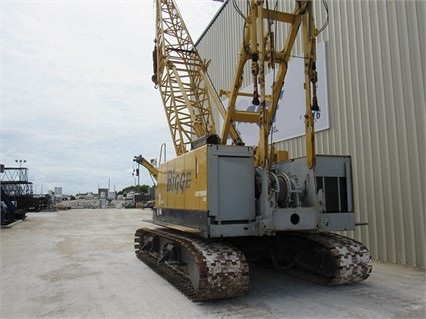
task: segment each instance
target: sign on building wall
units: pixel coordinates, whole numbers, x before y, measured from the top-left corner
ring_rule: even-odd
[[[305,134],[305,127],[304,123],[305,107],[304,76],[304,58],[292,58],[289,64],[285,81],[280,97],[276,114],[271,134],[272,141],[276,142],[291,139]],[[317,69],[318,75],[317,90],[318,102],[320,110],[315,120],[315,131],[321,131],[329,128],[329,122],[326,69],[326,48],[325,41],[317,45]],[[236,123],[236,128],[240,133],[245,145],[253,146],[258,144],[258,127],[252,123]],[[237,97],[236,110],[242,110],[257,111],[257,107],[251,104],[252,97]],[[272,94],[272,84],[275,73],[271,72],[266,77],[266,94]],[[253,84],[241,90],[242,92],[253,93]],[[227,106],[227,100],[225,100],[223,105]]]

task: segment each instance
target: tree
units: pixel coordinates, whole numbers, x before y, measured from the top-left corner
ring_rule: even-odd
[[[121,195],[125,196],[130,192],[134,192],[140,194],[147,194],[148,192],[149,186],[147,185],[139,185],[135,186],[129,186],[124,188],[117,193],[117,195]]]

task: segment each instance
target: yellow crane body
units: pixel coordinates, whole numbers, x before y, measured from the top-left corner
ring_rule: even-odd
[[[213,145],[205,145],[165,163],[160,166],[158,182],[156,193],[156,210],[153,218],[156,224],[185,226],[192,229],[203,237],[246,236],[255,234],[256,215],[255,208],[255,188],[254,184],[253,151],[251,147],[241,146]]]
[[[174,1],[170,0],[156,0],[156,32],[153,80],[160,92],[177,157],[154,167],[144,164],[157,181],[156,196],[152,222],[161,228],[139,228],[135,234],[136,256],[194,301],[229,298],[247,294],[249,284],[249,261],[267,260],[277,269],[321,284],[338,285],[358,282],[367,279],[371,271],[370,256],[367,248],[359,242],[332,232],[353,230],[356,225],[354,215],[351,156],[317,155],[315,151],[315,139],[314,114],[319,111],[317,98],[316,39],[318,32],[315,26],[312,0],[295,0],[294,10],[290,13],[268,9],[268,1],[256,0],[247,1],[247,13],[244,18],[243,37],[230,89],[219,91],[229,99],[225,107],[207,76],[208,63],[201,59]],[[278,102],[286,78],[288,63],[299,32],[303,50],[304,68],[306,157],[292,158],[285,150],[276,150],[269,139],[271,129],[276,117]],[[253,88],[251,111],[236,110],[237,98],[248,94],[241,91],[246,63],[250,63]],[[234,124],[238,122],[251,123],[258,128],[259,140],[257,146],[246,146]],[[275,36],[269,27],[272,23],[284,23],[288,25],[283,41],[283,48],[277,49]],[[267,68],[275,70],[275,77],[271,88],[266,88],[265,75]],[[220,129],[216,122],[222,122]]]

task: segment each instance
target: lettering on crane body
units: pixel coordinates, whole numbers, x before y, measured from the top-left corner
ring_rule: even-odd
[[[178,193],[179,192],[183,193],[185,190],[190,188],[191,184],[191,171],[187,171],[177,172],[173,169],[174,170],[168,170],[167,185],[167,192],[174,192]]]

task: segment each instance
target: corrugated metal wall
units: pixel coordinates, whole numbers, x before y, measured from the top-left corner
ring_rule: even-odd
[[[350,235],[368,245],[374,259],[396,263],[425,267],[425,144],[426,107],[425,90],[425,33],[426,1],[414,1],[328,1],[329,15],[329,25],[320,35],[318,41],[327,41],[327,68],[330,129],[317,134],[317,153],[351,155],[353,162],[354,188],[356,220],[369,222],[368,226],[359,227]],[[229,0],[197,43],[201,56],[212,60],[209,73],[217,89],[228,88],[233,74],[243,30],[243,21],[233,6],[233,2]],[[287,149],[291,157],[299,157],[305,154],[303,137],[279,143],[279,148]],[[318,28],[323,25],[327,14],[319,0],[315,6]],[[294,1],[276,1],[280,10],[292,11]],[[246,1],[235,1],[244,14]],[[300,54],[299,44],[293,53]],[[269,1],[270,5],[275,6],[275,1]],[[279,34],[286,31],[281,28]]]

